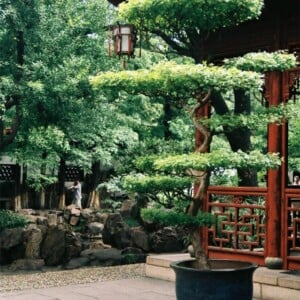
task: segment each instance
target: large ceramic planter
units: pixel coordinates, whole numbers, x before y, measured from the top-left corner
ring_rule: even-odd
[[[175,272],[176,276],[176,292],[177,300],[233,300],[237,299],[246,300],[251,300],[253,293],[253,274],[258,265],[244,261],[226,260],[210,260],[212,266],[212,270],[201,270],[193,268],[194,260],[189,260],[187,261],[175,262],[171,263],[171,266]]]

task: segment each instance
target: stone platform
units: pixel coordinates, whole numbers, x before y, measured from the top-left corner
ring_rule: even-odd
[[[256,299],[283,300],[296,300],[300,299],[300,271],[272,270],[260,266],[254,273],[253,279],[254,285],[253,297]],[[175,281],[175,273],[170,267],[170,263],[174,261],[178,261],[190,259],[189,254],[163,254],[161,255],[148,255],[146,264],[145,271],[147,277],[155,278],[170,281]]]

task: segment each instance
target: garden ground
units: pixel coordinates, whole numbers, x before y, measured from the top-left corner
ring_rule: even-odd
[[[150,256],[146,264],[140,264],[110,267],[93,267],[74,270],[60,271],[32,272],[14,273],[0,272],[0,300],[8,299],[17,300],[21,299],[40,300],[82,300],[89,299],[112,300],[175,300],[175,284],[172,278],[165,280],[159,279],[158,275],[162,276],[164,271],[173,271],[169,268],[165,267],[171,260],[178,260],[178,255],[160,255]],[[299,271],[289,274],[282,270],[269,270],[265,268],[258,268],[254,274],[254,299],[291,300],[296,299],[300,299],[300,278]],[[155,262],[167,270],[161,270],[155,274],[148,266]]]

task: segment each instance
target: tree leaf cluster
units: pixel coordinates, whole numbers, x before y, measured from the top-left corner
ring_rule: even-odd
[[[0,232],[5,229],[7,228],[26,227],[29,222],[27,218],[26,220],[26,217],[17,214],[7,210],[2,210],[1,208],[0,213]]]
[[[234,129],[240,126],[246,127],[252,130],[258,130],[264,128],[266,128],[268,124],[272,123],[280,125],[289,120],[296,119],[300,117],[298,105],[292,102],[287,103],[283,103],[277,106],[265,107],[260,106],[248,114],[239,114],[229,113],[222,115],[214,114],[209,118],[202,118],[198,120],[199,124],[206,126],[215,133],[222,132],[224,127],[226,127],[226,130]]]
[[[224,60],[224,67],[235,67],[241,70],[253,71],[258,72],[283,71],[294,68],[297,64],[297,60],[295,55],[288,53],[285,51],[276,51],[271,53],[269,52],[264,51],[260,52],[254,52],[248,53],[241,57],[237,57]]]
[[[120,4],[119,9],[119,17],[122,21],[125,19],[139,28],[146,28],[150,31],[154,31],[158,28],[168,28],[179,35],[184,29],[189,31],[193,28],[197,30],[201,29],[207,31],[213,31],[219,28],[224,27],[232,26],[253,18],[257,18],[260,14],[263,6],[263,1],[257,0],[247,0],[243,1],[235,0],[196,0],[192,1],[188,0],[176,1],[176,3],[172,0],[161,1],[159,0],[131,0]]]
[[[247,90],[256,89],[260,89],[263,83],[262,76],[256,72],[246,71],[242,71],[236,68],[226,68],[219,66],[200,64],[195,65],[189,64],[177,64],[174,62],[165,62],[157,64],[148,70],[125,71],[119,72],[109,72],[101,73],[89,79],[95,90],[115,89],[119,89],[131,94],[143,94],[151,96],[160,95],[170,95],[176,98],[187,98],[195,96],[197,92],[206,92],[210,89],[214,89],[220,91],[226,91],[232,89],[239,88]]]
[[[154,167],[159,171],[170,173],[186,173],[190,169],[202,171],[215,168],[238,168],[236,167],[244,168],[248,167],[258,169],[278,168],[282,162],[279,153],[269,153],[265,154],[256,150],[246,153],[239,150],[236,152],[222,150],[218,150],[208,153],[197,153],[169,156],[165,158],[157,159],[154,163]]]

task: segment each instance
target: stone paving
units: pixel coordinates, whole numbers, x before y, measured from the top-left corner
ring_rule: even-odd
[[[39,289],[33,289],[9,292],[0,293],[0,299],[23,300],[87,300],[91,299],[110,300],[176,300],[174,282],[167,281],[144,277],[139,278],[127,279],[76,285],[71,285],[60,287],[55,287]]]

